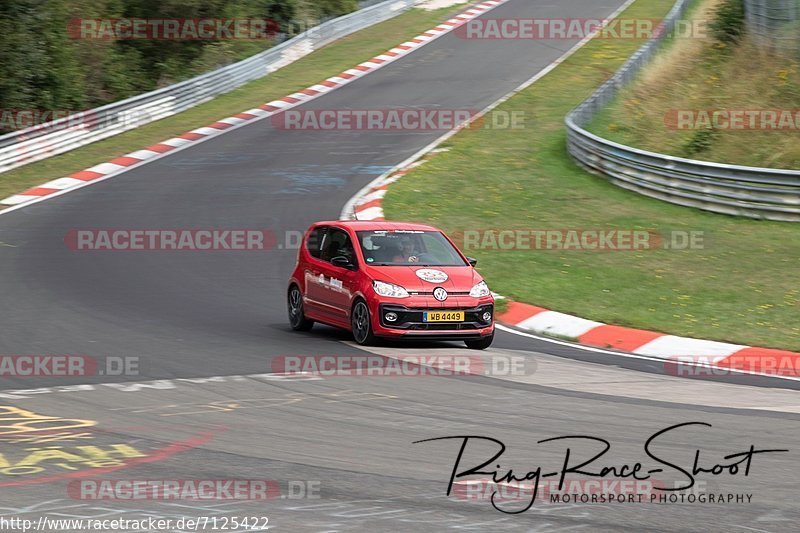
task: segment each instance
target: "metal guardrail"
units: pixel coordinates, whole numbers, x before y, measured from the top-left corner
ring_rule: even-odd
[[[620,90],[632,81],[654,56],[677,21],[685,17],[692,0],[678,0],[665,20],[665,30],[638,50],[614,75],[585,101],[566,116],[568,152],[579,164],[590,171],[607,177],[613,184],[638,193],[672,203],[725,214],[772,220],[800,222],[800,171],[739,166],[681,158],[634,148],[605,139],[584,129],[596,114],[616,97]]]
[[[414,5],[415,0],[389,0],[326,22],[276,46],[246,59],[173,85],[81,113],[0,136],[0,173],[37,161],[51,157],[175,114],[208,101],[215,97],[268,74],[335,40],[372,25],[389,19]]]

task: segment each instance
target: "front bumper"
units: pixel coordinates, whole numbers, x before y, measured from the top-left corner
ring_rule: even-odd
[[[417,337],[434,340],[445,340],[449,339],[470,340],[480,339],[492,334],[494,330],[494,306],[492,301],[472,307],[412,307],[391,303],[382,303],[377,306],[377,319],[373,326],[375,335],[389,337]],[[423,313],[430,311],[463,311],[465,315],[464,322],[423,322]],[[397,319],[392,322],[386,321],[386,314],[391,312],[397,315]],[[487,322],[483,320],[482,315],[487,311],[491,313],[491,319]]]

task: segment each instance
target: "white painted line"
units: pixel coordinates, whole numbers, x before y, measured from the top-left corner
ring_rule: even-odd
[[[135,393],[139,392],[150,393],[154,390],[174,390],[180,385],[190,386],[199,384],[208,385],[215,385],[221,383],[239,382],[252,380],[256,382],[263,381],[267,382],[276,381],[285,383],[290,382],[316,381],[325,380],[325,378],[314,373],[303,371],[291,372],[215,376],[194,378],[178,378],[157,380],[86,384],[57,386],[33,389],[12,389],[0,390],[0,398],[12,399],[16,400],[32,398],[44,394],[70,393],[72,395],[79,393],[108,390],[124,393]],[[119,410],[124,408],[115,408]]]

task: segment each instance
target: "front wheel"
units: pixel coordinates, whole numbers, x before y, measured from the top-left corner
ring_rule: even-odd
[[[314,321],[307,319],[304,314],[303,305],[303,298],[298,286],[292,286],[288,294],[288,311],[290,324],[293,330],[298,331],[307,331],[311,329],[314,323]]]
[[[372,331],[369,310],[367,304],[362,300],[358,300],[353,308],[351,319],[351,327],[354,339],[359,345],[370,345],[374,343],[375,337]]]
[[[472,349],[479,350],[483,350],[489,348],[493,341],[494,333],[490,335],[485,337],[478,340],[471,340],[465,341],[467,348]]]

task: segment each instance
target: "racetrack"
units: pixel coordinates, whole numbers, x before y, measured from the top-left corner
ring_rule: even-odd
[[[336,218],[345,202],[361,187],[438,137],[442,132],[328,132],[279,130],[267,119],[197,144],[98,184],[0,216],[0,288],[5,309],[0,320],[0,354],[86,354],[97,358],[139,356],[144,371],[137,381],[168,380],[137,391],[103,385],[76,392],[43,391],[3,395],[4,404],[48,415],[97,421],[97,445],[127,444],[154,450],[188,439],[192,444],[105,476],[135,479],[205,479],[252,478],[319,481],[322,499],[178,506],[166,502],[98,503],[70,499],[64,475],[91,475],[91,468],[74,470],[52,465],[37,475],[0,475],[0,514],[69,515],[171,513],[267,515],[277,531],[407,531],[460,529],[591,530],[730,531],[739,528],[784,532],[800,518],[793,499],[798,473],[795,445],[800,435],[800,404],[791,391],[697,382],[563,359],[564,355],[620,364],[611,356],[500,332],[490,355],[519,354],[536,363],[536,373],[516,382],[478,377],[440,378],[332,378],[317,380],[279,380],[261,377],[232,377],[194,383],[181,379],[270,373],[277,355],[362,355],[345,333],[319,326],[306,335],[289,331],[284,302],[286,280],[295,260],[295,250],[277,249],[267,252],[73,252],[63,242],[71,229],[150,228],[239,228],[271,230],[282,240],[286,232],[302,230],[315,220]],[[533,441],[551,436],[586,433],[613,439],[616,462],[642,459],[642,443],[656,430],[685,421],[707,421],[715,426],[670,443],[670,451],[690,463],[696,448],[716,458],[750,447],[788,448],[791,452],[756,458],[750,477],[715,479],[721,490],[754,493],[752,505],[543,505],[517,516],[499,514],[488,502],[463,502],[443,495],[457,449],[453,443],[410,444],[419,439],[468,433],[491,435],[506,442],[519,468],[558,461],[559,453],[536,448]],[[467,41],[449,33],[392,64],[302,106],[308,109],[383,109],[412,106],[480,110],[542,69],[575,44],[570,41]],[[623,2],[512,0],[485,15],[493,18],[604,17]],[[3,390],[131,380],[100,375],[73,379],[22,378],[3,381]],[[430,353],[464,354],[458,343],[437,343],[412,347]],[[3,441],[0,450],[7,457],[24,457],[27,444]],[[630,361],[635,369],[659,371],[657,362]],[[410,349],[392,346],[377,349],[392,356]],[[39,483],[45,474],[58,477],[48,483]]]

